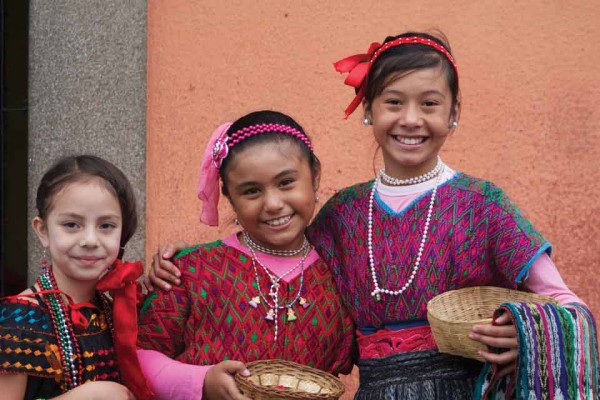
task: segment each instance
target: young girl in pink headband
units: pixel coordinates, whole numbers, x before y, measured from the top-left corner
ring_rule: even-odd
[[[227,238],[185,249],[176,256],[175,265],[181,273],[179,281],[170,292],[156,291],[146,298],[140,320],[138,346],[142,366],[158,397],[166,399],[219,398],[245,399],[232,380],[235,373],[247,374],[244,363],[257,360],[280,358],[307,365],[336,374],[350,372],[354,330],[351,319],[343,306],[330,270],[306,239],[304,232],[314,213],[320,176],[320,164],[302,127],[287,115],[271,111],[260,111],[246,115],[233,123],[220,126],[214,133],[207,147],[202,165],[198,197],[204,202],[201,222],[213,226],[218,224],[217,207],[221,190],[232,206],[241,229]]]
[[[309,240],[331,268],[342,297],[356,324],[359,355],[360,386],[356,399],[403,399],[510,398],[514,393],[519,398],[595,398],[598,393],[597,344],[593,318],[582,301],[566,287],[550,257],[551,246],[501,190],[493,184],[452,169],[441,160],[439,153],[449,135],[459,126],[460,98],[458,69],[448,44],[438,37],[423,33],[408,32],[371,45],[366,53],[348,57],[334,64],[339,72],[348,73],[345,83],[353,87],[356,95],[346,110],[347,117],[362,103],[365,125],[371,128],[383,154],[384,167],[373,180],[341,190],[324,205],[308,231]],[[507,304],[492,324],[473,327],[470,338],[490,347],[480,355],[488,362],[485,366],[476,361],[439,353],[427,321],[427,302],[445,291],[472,286],[497,286],[530,291],[554,297],[563,306]]]

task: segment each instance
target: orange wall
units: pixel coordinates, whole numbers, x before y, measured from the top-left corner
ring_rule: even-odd
[[[459,170],[489,179],[504,188],[554,246],[554,258],[566,282],[600,315],[600,298],[595,271],[600,264],[600,48],[600,2],[538,2],[452,1],[453,7],[446,4],[390,0],[300,1],[225,2],[213,1],[153,0],[148,3],[147,255],[162,243],[181,238],[194,243],[222,237],[234,228],[230,222],[218,229],[208,229],[197,222],[200,205],[195,196],[199,163],[209,134],[219,124],[256,109],[268,108],[286,111],[299,120],[311,135],[324,166],[321,199],[327,198],[339,188],[371,178],[374,143],[369,130],[361,125],[361,113],[342,121],[343,110],[353,96],[330,64],[337,59],[366,50],[369,43],[408,29],[441,28],[449,38],[459,66],[463,103],[460,127],[441,153],[445,162]]]

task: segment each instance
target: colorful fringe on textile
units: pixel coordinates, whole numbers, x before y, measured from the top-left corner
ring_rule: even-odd
[[[474,397],[492,400],[509,399],[595,399],[599,398],[598,350],[596,329],[594,319],[589,310],[583,305],[574,303],[563,306],[550,304],[526,303],[504,303],[496,313],[509,312],[517,329],[519,345],[519,353],[517,369],[515,373],[500,379],[496,379],[496,369],[490,363],[486,363],[477,381]]]

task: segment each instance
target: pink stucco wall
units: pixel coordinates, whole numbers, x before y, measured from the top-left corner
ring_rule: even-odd
[[[373,176],[372,162],[375,145],[369,130],[360,124],[361,112],[344,121],[341,116],[353,93],[330,65],[339,58],[366,50],[369,43],[408,29],[426,30],[439,27],[449,38],[459,66],[463,105],[459,128],[443,149],[442,158],[451,166],[477,176],[488,178],[505,189],[544,235],[554,244],[554,259],[567,283],[600,315],[600,297],[595,270],[600,266],[600,57],[600,2],[507,2],[462,0],[442,3],[355,0],[286,2],[278,1],[244,2],[158,0],[148,2],[147,256],[161,243],[182,238],[192,243],[220,238],[234,228],[228,221],[218,229],[208,229],[197,222],[200,205],[195,196],[199,162],[208,136],[217,125],[253,110],[267,108],[285,111],[300,121],[312,137],[324,167],[320,198],[327,198],[338,189]],[[232,219],[226,203],[221,209]]]

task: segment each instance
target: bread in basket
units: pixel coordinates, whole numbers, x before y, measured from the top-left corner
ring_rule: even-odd
[[[532,293],[490,286],[477,286],[445,292],[435,297],[428,302],[427,309],[427,317],[436,343],[440,352],[451,354],[484,361],[478,353],[479,350],[485,350],[486,346],[479,342],[470,339],[468,335],[473,325],[478,324],[491,324],[493,314],[502,303],[509,302],[546,303],[551,302],[557,304],[553,298]]]
[[[264,400],[271,399],[276,400],[299,399],[316,399],[331,400],[338,399],[344,392],[344,386],[340,380],[327,372],[285,360],[274,359],[250,362],[245,365],[252,375],[247,377],[236,374],[235,379],[238,386],[244,395],[254,400]]]

